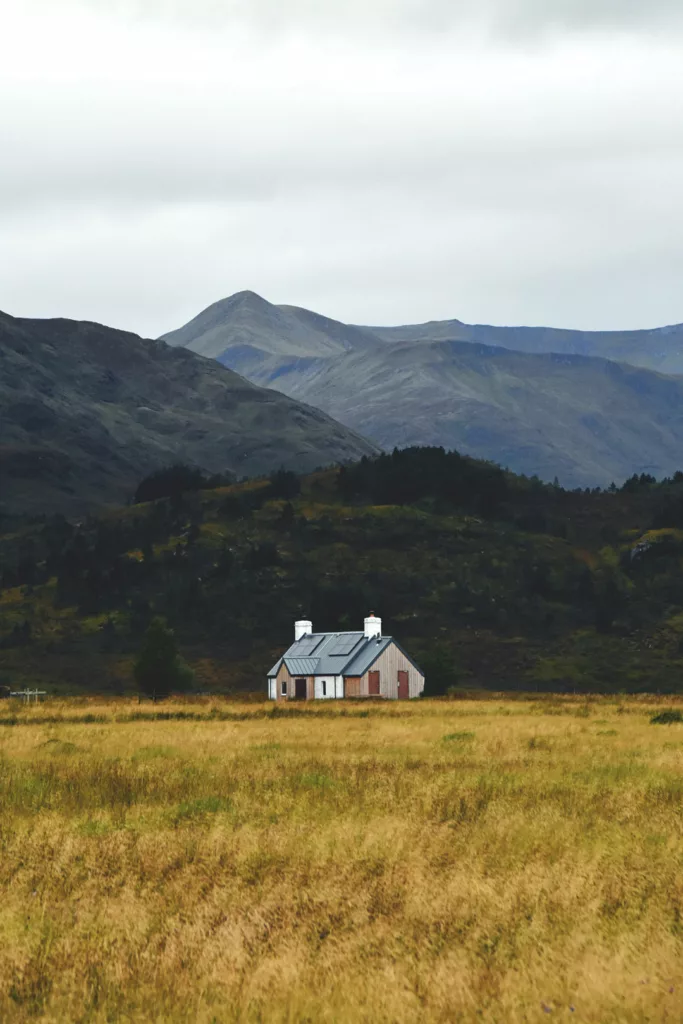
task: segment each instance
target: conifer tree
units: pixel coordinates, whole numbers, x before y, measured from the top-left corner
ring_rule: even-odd
[[[141,691],[149,695],[166,696],[172,692],[184,692],[191,687],[194,673],[178,653],[176,640],[173,632],[162,617],[156,616],[151,622],[146,631],[143,643],[135,664],[134,671],[135,680]]]

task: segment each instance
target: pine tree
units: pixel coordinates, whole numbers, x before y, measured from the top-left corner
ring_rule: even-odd
[[[134,676],[139,689],[148,695],[165,696],[171,692],[186,691],[191,687],[193,680],[193,672],[179,654],[174,634],[163,618],[156,616],[151,622],[146,631],[143,643],[134,667]]]

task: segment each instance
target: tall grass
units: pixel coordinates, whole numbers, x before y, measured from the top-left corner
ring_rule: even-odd
[[[683,1003],[683,725],[651,726],[648,704],[496,701],[390,706],[310,706],[285,716],[255,705],[172,706],[142,715],[123,703],[16,709],[0,728],[0,1021],[63,1021],[521,1021],[555,1018],[597,1022],[680,1020]]]

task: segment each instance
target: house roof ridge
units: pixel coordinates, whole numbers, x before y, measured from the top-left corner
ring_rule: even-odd
[[[336,631],[332,630],[316,633],[306,634],[300,639],[303,639],[307,636],[330,636],[355,635],[364,636],[364,630],[343,631]],[[383,639],[387,638],[388,634],[381,634],[379,635],[370,637],[366,639]],[[300,642],[295,640],[293,643]]]
[[[341,635],[354,635],[358,634],[360,635],[364,633],[364,630],[360,629],[361,630],[342,631],[332,630],[324,631],[317,633],[306,634],[303,636],[318,636]]]

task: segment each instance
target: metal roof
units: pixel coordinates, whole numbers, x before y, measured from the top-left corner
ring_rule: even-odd
[[[284,661],[291,675],[308,676],[333,676],[337,675],[356,676],[365,674],[379,656],[391,643],[395,643],[401,652],[420,673],[421,669],[394,638],[386,636],[366,638],[364,632],[355,632],[316,634],[309,634],[292,644],[283,657],[278,660],[268,673],[268,677],[275,677]],[[307,651],[314,650],[316,657],[306,657],[299,654],[303,650]],[[348,654],[333,654],[335,650],[349,650]],[[341,638],[345,639],[346,643],[340,643]],[[305,645],[302,640],[308,641]]]
[[[275,677],[279,671],[284,659],[281,656],[278,660],[268,673],[268,677]]]
[[[269,677],[276,676],[284,660],[291,675],[310,676],[363,675],[376,659],[393,641],[392,637],[378,637],[366,638],[363,631],[354,632],[309,634],[294,642],[268,673]],[[313,651],[316,657],[306,656]]]
[[[344,675],[360,676],[364,674],[377,658],[393,641],[393,637],[374,637],[363,645],[354,655],[352,659],[346,666],[344,670]]]
[[[285,654],[284,661],[286,666],[290,674],[294,676],[307,676],[319,674],[318,667],[320,659],[316,658],[292,658]]]

